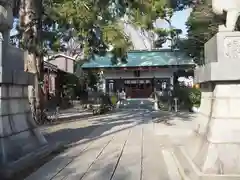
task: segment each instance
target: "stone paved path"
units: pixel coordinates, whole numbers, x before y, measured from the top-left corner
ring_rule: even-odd
[[[73,147],[58,156],[43,166],[37,171],[28,177],[26,180],[180,180],[181,178],[175,165],[171,149],[171,143],[167,136],[157,136],[154,132],[154,126],[152,119],[151,112],[142,110],[136,111],[128,110],[124,110],[104,118],[94,118],[87,120],[93,125],[99,125],[88,136],[74,143]]]

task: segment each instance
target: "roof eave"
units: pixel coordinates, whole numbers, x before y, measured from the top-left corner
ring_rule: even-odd
[[[155,67],[166,68],[173,67],[186,66],[190,67],[195,66],[197,65],[194,63],[190,63],[192,64],[184,64],[168,65],[160,65],[144,66],[104,66],[106,67],[102,66],[90,67],[86,67],[82,66],[82,69],[113,69],[128,68],[148,68]]]
[[[76,61],[76,59],[70,56],[60,53],[61,54],[55,54],[49,57],[48,60],[51,61],[58,57],[63,57],[69,59],[73,61]]]

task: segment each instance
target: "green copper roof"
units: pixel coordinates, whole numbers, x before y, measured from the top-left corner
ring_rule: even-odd
[[[128,52],[128,56],[127,61],[129,62],[125,63],[127,64],[121,63],[114,65],[111,62],[111,54],[109,54],[103,57],[97,56],[96,55],[95,59],[90,61],[90,62],[83,64],[82,68],[102,68],[123,67],[129,67],[158,66],[181,65],[190,65],[194,64],[191,58],[187,57],[184,53],[179,51],[175,52],[168,50],[161,50],[157,51],[132,51]]]

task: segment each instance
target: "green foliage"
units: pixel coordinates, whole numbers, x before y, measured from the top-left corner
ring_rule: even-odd
[[[80,51],[82,51],[84,55],[84,59],[88,59],[92,58],[95,54],[104,56],[107,50],[111,48],[111,52],[114,54],[115,62],[118,59],[125,61],[125,54],[127,50],[131,47],[128,37],[124,34],[123,30],[120,25],[119,20],[124,14],[120,12],[126,11],[127,5],[123,4],[125,6],[120,6],[112,1],[108,0],[77,0],[73,2],[72,0],[54,0],[51,13],[53,14],[52,18],[58,25],[58,34],[63,34],[63,32],[69,31],[71,32],[69,36],[65,41],[66,42],[75,37],[76,41],[81,44]]]
[[[178,48],[178,44],[179,36],[182,32],[182,30],[180,29],[170,28],[172,29],[165,29],[157,28],[153,30],[155,31],[154,32],[158,35],[158,39],[155,42],[155,47],[157,48],[161,48],[166,41],[169,40],[171,41],[171,48],[173,49]]]
[[[169,6],[175,10],[183,10],[185,8],[193,6],[198,0],[169,0],[168,2]]]
[[[80,59],[79,55],[83,52],[85,61],[89,59],[94,55],[92,54],[104,55],[110,44],[113,48],[112,51],[116,58],[122,58],[131,45],[128,38],[124,33],[118,21],[120,17],[115,15],[110,8],[112,1],[104,0],[99,1],[95,0],[78,0],[74,1],[70,0],[53,0],[51,1],[43,0],[40,8],[43,7],[44,14],[43,12],[40,16],[41,21],[35,21],[28,25],[31,26],[36,25],[40,27],[39,32],[41,31],[41,42],[35,42],[32,36],[33,32],[28,31],[28,35],[23,42],[22,39],[23,32],[27,30],[20,22],[16,28],[18,32],[18,34],[12,38],[12,42],[20,47],[35,53],[41,54],[43,55],[49,51],[53,51],[57,52],[61,51],[69,55]],[[18,11],[20,7],[20,1],[16,2],[14,8],[14,15],[18,18]],[[70,46],[73,42],[75,47]],[[15,42],[18,38],[18,43]]]
[[[85,79],[88,85],[88,87],[93,88],[91,89],[97,90],[97,85],[100,79],[99,73],[97,72],[91,71],[89,70],[86,74],[86,75]]]
[[[179,99],[180,103],[185,104],[183,105],[189,108],[193,106],[198,107],[200,106],[201,100],[201,93],[200,89],[193,88],[189,87],[181,86],[176,86],[175,89],[175,94],[178,99]]]
[[[76,97],[78,92],[76,91],[79,90],[80,90],[80,83],[78,79],[75,75],[71,74],[65,74],[61,83],[62,87],[63,85],[64,92],[67,97],[75,98]]]
[[[112,62],[116,63],[119,61],[126,62],[126,52],[133,47],[129,39],[123,31],[122,23],[121,19],[126,16],[130,22],[144,29],[150,30],[154,29],[153,23],[156,19],[161,18],[168,20],[172,17],[174,11],[184,8],[189,4],[189,0],[130,0],[132,1],[120,0],[116,1],[110,0],[50,0],[52,1],[42,0],[42,4],[38,8],[42,7],[43,12],[40,16],[39,21],[32,22],[32,24],[37,24],[41,31],[41,42],[34,43],[31,39],[31,33],[29,32],[28,40],[20,41],[20,46],[26,49],[34,51],[40,54],[45,54],[50,51],[59,52],[63,52],[80,60],[80,59],[86,61],[92,58],[96,54],[102,56],[106,55],[106,51],[110,50],[113,54]],[[166,41],[167,35],[161,33],[157,33],[161,36],[156,46],[161,46]],[[14,15],[18,17],[18,11],[20,4],[20,0],[15,0]],[[25,27],[17,27],[19,34],[14,38],[21,39]],[[170,37],[176,34],[177,30],[171,29],[171,31],[166,31]],[[161,30],[155,30],[159,32]]]
[[[126,53],[132,47],[128,37],[124,33],[120,19],[127,15],[129,22],[143,29],[150,30],[154,29],[153,24],[158,18],[169,20],[172,17],[174,10],[171,6],[174,6],[175,10],[181,9],[177,7],[186,7],[186,1],[178,1],[173,5],[170,0],[148,0],[144,1],[140,0],[134,0],[130,1],[122,0],[115,1],[109,0],[77,0],[73,2],[72,0],[53,0],[53,9],[51,14],[54,14],[53,18],[57,23],[60,28],[67,30],[72,29],[76,32],[75,36],[80,37],[80,41],[83,46],[83,50],[85,59],[91,59],[95,53],[96,54],[104,56],[109,48],[113,55],[112,62],[114,64],[120,61],[126,62],[127,58]],[[160,38],[156,46],[161,46],[167,39],[165,35]],[[180,32],[171,28],[171,31],[166,32],[172,37]]]
[[[178,101],[185,103],[183,104],[187,103],[188,99],[188,92],[189,88],[184,86],[176,86],[174,89],[176,97],[180,100]]]
[[[128,15],[132,23],[139,27],[143,28],[144,29],[149,29],[147,30],[153,29],[153,21],[154,23],[156,19],[160,18],[164,18],[171,15],[173,13],[172,9],[167,6],[168,5],[166,0],[153,0],[137,1],[137,0],[132,3],[131,2],[130,7],[131,11],[128,12]]]
[[[198,107],[200,107],[201,101],[201,93],[200,89],[193,88],[189,88],[188,95],[188,100],[191,106]]]
[[[158,38],[154,43],[155,48],[161,48],[164,43],[168,40],[172,41],[171,42],[171,48],[173,49],[177,48],[177,42],[178,36],[183,32],[179,29],[177,29],[172,26],[171,21],[174,11],[181,10],[192,5],[193,2],[189,0],[148,0],[146,1],[139,1],[135,2],[131,9],[130,13],[128,13],[131,23],[138,27],[139,27],[146,30],[153,30],[158,36]],[[159,28],[155,29],[153,25],[155,21],[160,18],[164,20],[168,23],[169,27],[168,29]]]

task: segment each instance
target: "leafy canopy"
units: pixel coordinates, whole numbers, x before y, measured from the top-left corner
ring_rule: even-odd
[[[131,1],[121,0],[116,1],[110,0],[74,0],[76,1],[68,0],[53,0],[51,11],[52,18],[58,25],[58,29],[64,29],[63,32],[73,28],[81,42],[85,59],[87,59],[95,54],[101,55],[105,55],[107,49],[113,53],[113,63],[115,63],[119,60],[126,62],[126,52],[132,47],[129,39],[123,31],[121,19],[128,17],[128,20],[136,25],[145,29],[149,29],[153,28],[152,24],[157,18],[166,16],[166,10],[167,5],[165,0],[148,0],[144,1],[140,0],[129,0]]]
[[[105,55],[106,51],[111,51],[113,55],[113,64],[120,60],[121,61],[126,61],[126,52],[133,47],[129,39],[123,31],[121,18],[127,18],[133,24],[144,29],[150,30],[154,29],[153,24],[157,18],[162,18],[168,20],[172,17],[174,11],[179,10],[189,5],[189,0],[108,0],[42,0],[43,12],[41,15],[42,31],[43,50],[39,53],[45,53],[51,51],[57,52],[62,51],[70,55],[78,58],[82,60],[88,60],[96,54],[99,55]],[[178,30],[171,31],[167,31],[160,29],[155,30],[159,36],[164,38],[159,40],[160,46],[167,39],[163,39],[170,35],[177,34]],[[31,46],[32,49],[38,52],[40,48],[35,45],[32,45],[30,39],[26,42],[22,42],[20,43],[22,47],[29,50]],[[14,13],[17,17],[20,4],[20,0],[15,0]],[[19,35],[14,37],[21,40],[21,35],[26,27],[18,27]],[[36,24],[40,22],[32,22]]]

